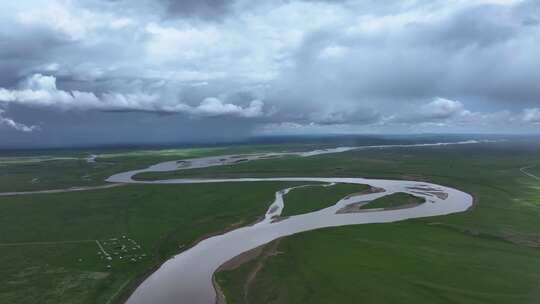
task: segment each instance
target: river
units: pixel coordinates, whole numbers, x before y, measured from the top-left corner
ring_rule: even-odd
[[[400,221],[408,219],[443,215],[465,211],[473,205],[473,199],[471,195],[453,188],[424,182],[412,181],[357,178],[309,177],[237,178],[203,179],[193,178],[158,180],[134,180],[134,175],[145,172],[161,172],[227,165],[276,157],[291,156],[309,157],[322,154],[343,152],[357,149],[397,147],[426,146],[457,144],[472,144],[478,142],[472,141],[465,142],[412,145],[357,147],[345,147],[305,152],[291,152],[217,156],[197,158],[159,163],[148,168],[115,174],[106,180],[109,182],[120,183],[170,184],[218,183],[233,182],[309,182],[365,184],[385,190],[381,192],[350,196],[340,200],[330,207],[310,213],[293,216],[277,221],[285,202],[283,197],[291,188],[278,191],[263,220],[255,224],[205,239],[194,246],[166,261],[138,287],[128,300],[127,304],[212,304],[216,302],[216,292],[213,285],[213,273],[223,264],[237,255],[282,237],[302,232],[328,227],[374,223],[384,223]],[[426,199],[425,203],[405,208],[387,210],[380,209],[351,213],[336,212],[348,205],[360,202],[366,202],[396,192],[403,192],[422,197]]]

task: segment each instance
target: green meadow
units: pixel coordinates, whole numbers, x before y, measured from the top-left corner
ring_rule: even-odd
[[[103,185],[105,179],[115,173],[144,168],[160,162],[198,157],[233,154],[242,154],[264,152],[295,151],[303,151],[317,148],[318,146],[311,144],[290,144],[286,145],[247,145],[189,148],[161,149],[84,150],[75,150],[13,151],[0,153],[0,192],[29,191],[67,188],[71,187]],[[96,162],[90,163],[85,159],[92,154],[97,156]]]
[[[262,256],[231,271],[217,273],[217,279],[230,303],[537,303],[540,297],[540,181],[526,176],[518,169],[524,166],[540,164],[540,154],[537,146],[521,145],[486,144],[480,145],[394,149],[372,151],[368,150],[321,156],[311,159],[287,159],[240,165],[234,168],[212,168],[219,174],[242,176],[251,170],[261,175],[299,175],[354,176],[424,180],[455,187],[474,195],[475,206],[466,213],[387,224],[350,226],[307,232],[282,239],[274,253]],[[248,165],[261,167],[247,169]]]
[[[537,303],[540,298],[540,181],[525,175],[519,169],[529,165],[528,173],[540,174],[540,145],[528,141],[471,145],[411,148],[369,149],[304,158],[290,157],[241,163],[235,165],[171,172],[140,174],[139,179],[157,179],[191,177],[267,177],[290,176],[359,177],[423,180],[454,187],[472,194],[475,200],[473,208],[465,213],[386,224],[361,225],[317,230],[286,237],[266,247],[268,252],[234,269],[216,274],[216,278],[229,303]],[[94,191],[0,197],[0,303],[121,303],[145,276],[166,259],[188,248],[203,237],[252,223],[265,213],[277,190],[304,183],[255,182],[246,187],[245,183],[182,185],[130,185]],[[30,163],[0,163],[1,192],[103,184],[103,179],[116,172],[145,167],[160,161],[207,155],[275,151],[292,148],[286,145],[217,148],[178,152],[109,152],[92,165],[83,160],[64,160]],[[314,211],[327,207],[346,195],[365,190],[365,186],[340,184],[329,187],[311,186],[296,189],[285,196],[284,216]],[[106,260],[96,241],[108,252],[119,251],[112,239],[124,240],[124,236],[140,246]],[[29,184],[29,179],[37,175],[43,177],[43,184]],[[401,197],[391,203],[409,204],[411,198]],[[93,177],[91,181],[81,181],[81,177],[90,171]],[[377,204],[390,204],[387,197]]]
[[[235,183],[188,185],[130,185],[110,189],[67,193],[0,197],[0,303],[117,303],[122,301],[146,274],[173,255],[188,248],[203,237],[254,222],[264,213],[272,201],[276,190],[295,185],[291,183],[254,183],[245,194],[245,184]],[[142,248],[126,253],[106,244],[112,239],[120,239],[124,237],[132,240]],[[112,260],[105,259],[96,240],[112,255]],[[119,255],[114,255],[114,250],[119,251]]]
[[[262,258],[245,264],[232,271],[218,273],[217,278],[225,292],[227,303],[532,303],[536,303],[540,296],[540,262],[538,249],[513,244],[505,241],[465,234],[424,222],[409,221],[401,223],[341,227],[303,233],[282,239],[274,253],[262,261],[264,266],[257,271],[254,281],[246,281],[256,270],[256,265]]]
[[[369,202],[369,203],[364,205],[359,208],[362,209],[367,209],[388,208],[396,208],[413,204],[420,204],[425,202],[425,199],[406,193],[399,192],[388,195],[382,197]]]
[[[350,194],[361,192],[367,190],[369,186],[354,184],[336,184],[332,185],[313,185],[294,189],[286,195],[284,197],[285,204],[281,216],[289,216],[307,213],[319,210],[334,205],[336,202]]]

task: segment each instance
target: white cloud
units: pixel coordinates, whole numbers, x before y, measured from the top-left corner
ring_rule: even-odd
[[[73,40],[83,39],[87,31],[87,26],[83,23],[81,18],[76,17],[65,7],[57,3],[52,2],[45,6],[30,10],[22,11],[17,15],[19,22],[24,25],[37,26],[42,26],[50,28],[50,29],[63,34]]]
[[[0,88],[0,101],[9,102],[35,106],[55,106],[63,109],[76,108],[83,109],[91,107],[95,107],[99,104],[99,100],[93,93],[89,93],[76,91],[69,92],[57,89],[56,84],[56,78],[53,76],[47,76],[40,74],[34,74],[23,82],[20,90],[8,90],[4,88]]]
[[[211,47],[215,47],[214,43],[218,43],[219,35],[218,31],[210,27],[200,29],[189,26],[180,29],[172,27],[164,27],[155,23],[151,23],[146,26],[146,32],[152,35],[147,46],[147,51],[155,60],[185,59],[190,60],[203,57]]]
[[[35,74],[25,80],[23,84],[24,87],[29,90],[43,90],[52,91],[57,90],[56,85],[56,78],[53,76],[47,76],[40,74]]]
[[[42,70],[48,72],[56,72],[60,70],[60,64],[59,64],[55,62],[51,63],[45,64],[37,68],[38,70]]]
[[[405,111],[401,113],[393,113],[384,119],[383,123],[387,124],[400,123],[412,124],[417,123],[431,123],[429,124],[438,123],[442,123],[446,121],[463,121],[475,116],[475,113],[472,113],[466,109],[464,105],[459,101],[457,101],[439,97],[435,97],[431,102],[422,105],[418,107],[410,107]]]
[[[319,58],[324,59],[341,58],[345,56],[348,52],[350,50],[346,47],[338,45],[332,45],[326,47],[320,52],[319,57]]]
[[[115,31],[124,29],[137,24],[132,19],[112,14],[80,8],[76,6],[76,3],[69,2],[61,2],[52,0],[43,5],[40,5],[36,8],[19,10],[16,14],[17,22],[24,26],[46,28],[73,41],[77,41],[85,39],[92,34],[100,35],[98,31],[109,30]]]
[[[463,103],[458,101],[437,97],[434,100],[421,106],[418,111],[410,110],[403,113],[396,113],[383,120],[385,125],[400,125],[410,127],[421,127],[425,128],[438,127],[458,127],[462,126],[485,127],[491,128],[502,125],[509,128],[516,127],[526,127],[535,124],[540,124],[540,108],[531,108],[520,111],[510,111],[506,110],[491,112],[487,111],[483,112],[474,112],[467,110]]]
[[[110,27],[113,29],[120,29],[128,27],[134,24],[134,22],[132,19],[128,18],[120,18],[118,19],[112,20],[110,23]]]
[[[193,106],[179,102],[165,102],[158,94],[138,93],[127,94],[117,93],[105,93],[98,96],[91,92],[75,91],[66,91],[58,89],[56,85],[56,78],[52,76],[47,76],[40,74],[35,74],[22,82],[20,90],[10,90],[0,87],[0,102],[13,103],[37,107],[53,107],[65,110],[91,110],[114,111],[138,111],[161,112],[182,113],[197,117],[230,116],[246,118],[255,118],[264,116],[264,103],[259,100],[254,100],[244,107],[230,103],[225,103],[219,99],[213,97],[204,99],[199,105]]]
[[[220,100],[216,98],[206,98],[197,106],[188,110],[190,113],[202,116],[226,116],[226,115],[250,118],[260,117],[264,115],[263,110],[264,103],[262,101],[256,100],[251,101],[247,107],[243,107],[236,105],[228,103],[224,103]]]
[[[27,125],[17,122],[10,118],[3,115],[5,112],[4,110],[0,109],[0,126],[6,126],[10,128],[12,128],[18,131],[27,132],[31,132],[35,131],[40,130],[40,127],[35,125]]]
[[[469,112],[465,109],[463,105],[460,101],[456,101],[439,97],[436,97],[433,101],[421,107],[420,113],[424,118],[429,119],[446,119],[457,116],[462,115],[467,115]]]
[[[523,111],[523,116],[522,120],[527,123],[540,123],[540,109],[538,108],[528,108]]]

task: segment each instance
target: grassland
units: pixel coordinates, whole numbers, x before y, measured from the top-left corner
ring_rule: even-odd
[[[470,145],[438,147],[404,148],[353,151],[344,153],[323,155],[307,158],[292,157],[280,159],[272,159],[243,163],[232,166],[213,167],[196,170],[156,173],[146,173],[135,176],[141,179],[157,179],[187,177],[244,177],[307,176],[360,177],[401,179],[424,180],[455,187],[475,195],[476,207],[470,212],[463,214],[444,218],[455,224],[496,233],[506,230],[512,230],[524,233],[536,233],[540,230],[537,226],[536,217],[540,215],[540,211],[536,197],[538,193],[538,181],[524,175],[518,168],[529,165],[540,164],[540,146],[521,145],[517,143]]]
[[[104,184],[104,179],[115,173],[148,166],[162,160],[167,160],[193,156],[211,152],[212,151],[188,149],[190,150],[180,150],[175,153],[163,153],[163,151],[153,151],[154,155],[148,151],[134,152],[129,151],[123,152],[108,152],[100,155],[95,163],[90,163],[85,160],[91,154],[98,151],[78,152],[70,152],[66,151],[51,153],[47,156],[32,155],[16,156],[3,155],[0,159],[0,192],[27,191],[65,188],[77,186],[92,186]]]
[[[281,240],[276,253],[265,259],[264,264],[246,290],[246,279],[259,261],[255,260],[234,270],[217,274],[218,280],[231,303],[537,303],[540,299],[540,216],[540,183],[518,171],[521,167],[540,163],[540,148],[536,145],[511,144],[396,149],[372,151],[358,151],[337,155],[328,155],[300,161],[296,159],[272,160],[273,164],[261,162],[260,175],[285,175],[294,173],[298,175],[357,176],[426,180],[459,188],[474,195],[476,204],[469,212],[447,216],[412,220],[400,223],[379,225],[365,225],[319,230],[295,235]],[[254,163],[241,165],[236,168],[214,168],[218,173],[243,176],[249,169],[239,167],[258,166]]]
[[[381,197],[372,201],[367,204],[361,206],[360,209],[366,209],[387,208],[395,208],[410,205],[416,204],[420,204],[425,202],[425,198],[418,197],[407,193],[399,192],[395,193]]]
[[[195,170],[161,173],[147,173],[137,178],[154,179],[186,177],[307,176],[365,177],[425,180],[458,188],[475,195],[475,207],[467,213],[388,224],[351,226],[307,232],[282,239],[275,252],[264,257],[264,265],[246,288],[246,278],[261,259],[256,259],[233,270],[216,274],[230,303],[537,303],[540,298],[540,182],[523,174],[519,169],[525,166],[540,165],[540,147],[537,143],[513,143],[352,151],[347,153],[323,155],[311,158],[290,157]],[[124,294],[112,297],[119,290],[130,290],[137,278],[169,256],[184,249],[204,235],[251,222],[264,213],[276,190],[292,184],[274,183],[253,183],[245,193],[246,184],[126,186],[99,191],[0,198],[0,243],[82,241],[78,243],[28,244],[17,246],[0,246],[0,303],[106,303],[110,298],[121,299]],[[134,264],[114,260],[110,270],[97,253],[96,240],[103,240],[126,235],[141,245],[148,258]],[[112,173],[178,157],[174,155],[148,156],[124,155],[98,161],[97,166],[114,163],[95,171],[95,181]],[[85,169],[58,169],[50,185],[73,184]],[[25,189],[17,179],[25,174],[14,172],[0,182],[6,189],[13,185]],[[339,195],[331,191],[314,197],[321,208]],[[227,154],[235,149],[195,152],[189,155]],[[54,181],[63,171],[72,177]],[[241,151],[259,151],[258,147],[243,147]],[[44,169],[30,171],[28,177]],[[537,166],[527,170],[537,174]],[[293,202],[296,208],[307,208]],[[331,199],[319,199],[327,195]]]
[[[186,249],[203,236],[251,223],[264,214],[272,200],[275,191],[294,184],[274,183],[253,183],[245,194],[245,184],[230,183],[207,185],[170,185],[148,186],[132,185],[103,190],[54,194],[6,197],[0,199],[0,303],[118,303],[146,273],[174,254]],[[143,257],[135,262],[127,258],[128,254],[113,255],[106,242],[112,238],[122,238],[124,235],[142,247],[136,253]],[[96,240],[112,255],[112,261],[104,259]]]
[[[233,271],[218,273],[218,282],[224,287],[228,303],[450,303],[535,303],[540,295],[538,286],[540,263],[538,249],[516,246],[509,243],[462,234],[439,227],[428,226],[412,222],[401,223],[343,227],[299,234],[281,240],[275,254],[267,258],[264,266],[246,289],[245,280],[257,261],[250,262]]]
[[[282,212],[281,216],[289,216],[307,213],[322,209],[334,205],[339,200],[350,194],[361,192],[367,190],[369,186],[354,184],[335,184],[333,185],[325,186],[317,185],[299,188],[295,189],[287,194],[284,198],[285,200],[285,206]]]
[[[29,191],[52,189],[58,189],[79,186],[94,186],[104,184],[104,180],[115,173],[142,168],[164,161],[206,156],[245,153],[253,153],[261,151],[281,151],[285,149],[300,150],[310,149],[311,145],[263,145],[259,146],[245,145],[243,146],[233,146],[171,149],[141,150],[98,150],[78,151],[58,150],[11,152],[0,153],[0,192]],[[92,154],[97,155],[96,162],[89,163],[86,159]]]
[[[533,177],[532,178],[540,180],[540,166],[538,165],[533,165],[531,166],[527,166],[522,168],[522,170],[524,173],[533,175]]]

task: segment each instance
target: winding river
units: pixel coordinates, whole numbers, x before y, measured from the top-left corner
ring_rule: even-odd
[[[128,304],[146,304],[150,303],[163,304],[212,304],[216,302],[217,296],[213,284],[213,273],[223,264],[239,254],[270,242],[281,237],[321,228],[358,224],[394,222],[408,219],[443,215],[465,211],[471,207],[473,202],[472,196],[456,189],[430,183],[413,181],[355,178],[311,177],[238,178],[208,179],[189,178],[148,181],[134,180],[134,175],[145,172],[161,172],[237,164],[242,162],[286,156],[308,157],[322,154],[343,152],[358,149],[371,149],[376,148],[470,144],[479,143],[476,141],[411,145],[374,146],[362,147],[344,147],[306,152],[291,152],[239,155],[229,155],[197,158],[159,163],[148,168],[115,174],[106,180],[112,183],[179,184],[271,181],[367,184],[373,187],[384,189],[383,192],[353,195],[343,198],[330,207],[310,213],[293,216],[277,221],[284,205],[284,195],[293,188],[288,188],[276,192],[274,201],[269,207],[264,219],[258,223],[203,240],[191,248],[175,256],[163,264],[138,287],[128,300]],[[404,192],[425,198],[425,203],[398,209],[370,209],[369,211],[345,213],[339,211],[352,204],[364,203],[397,192]]]

